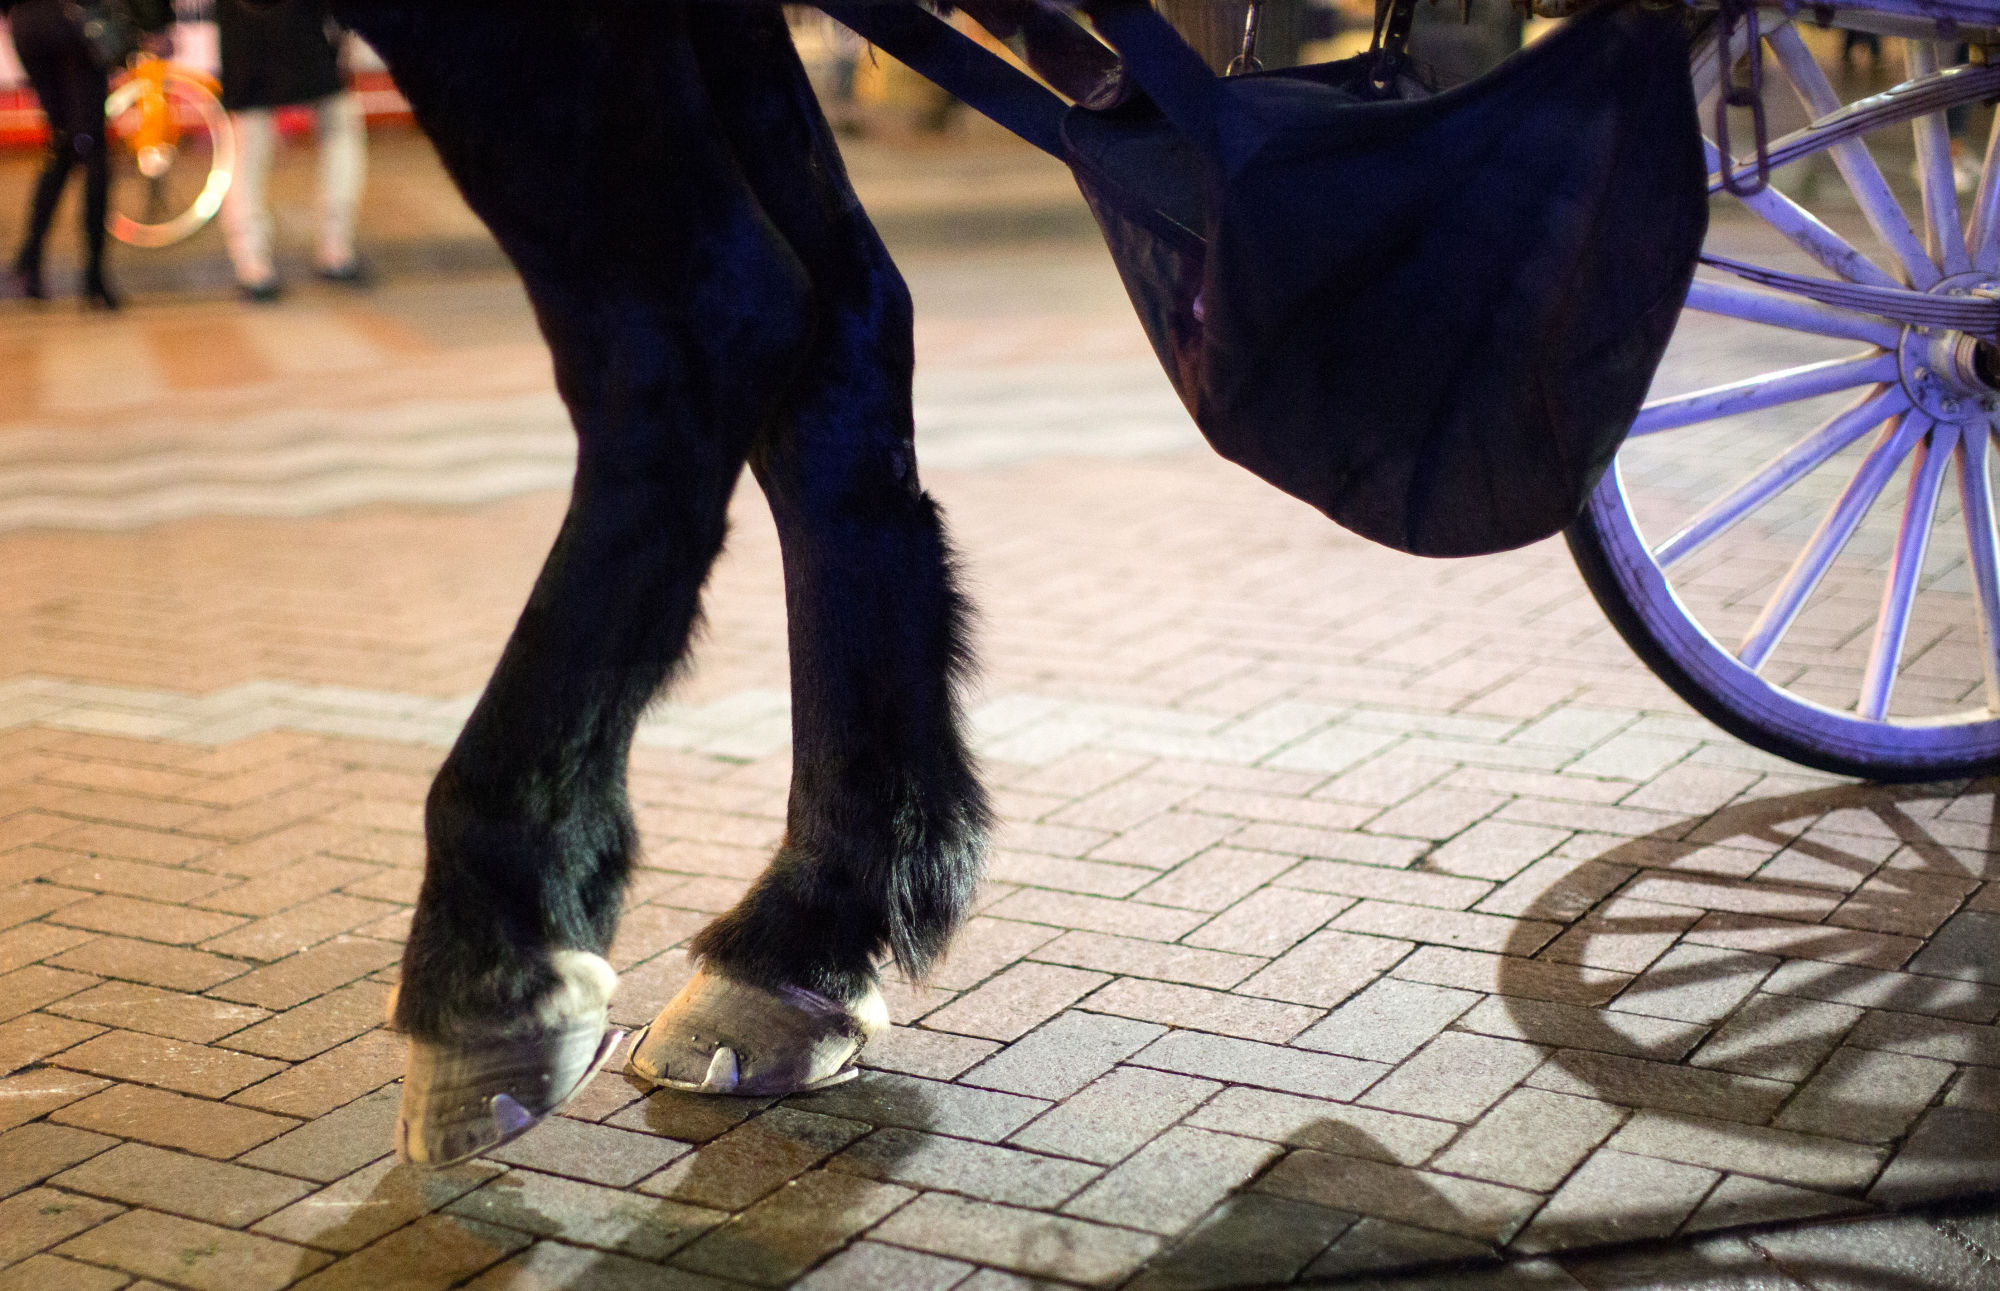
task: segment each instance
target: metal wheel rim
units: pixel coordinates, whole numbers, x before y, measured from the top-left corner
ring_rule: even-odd
[[[169,219],[155,223],[141,222],[121,212],[113,212],[106,221],[110,235],[129,245],[146,248],[164,247],[181,241],[205,226],[219,211],[233,177],[236,164],[234,132],[221,103],[199,82],[169,69],[164,78],[168,96],[178,98],[194,110],[211,140],[211,156],[207,178],[189,205]],[[106,120],[114,120],[133,107],[143,87],[135,78],[114,88],[106,101]]]
[[[1947,414],[1936,390],[1910,381],[1910,338],[1945,334],[1949,329],[1902,326],[1864,312],[1786,293],[1767,313],[1792,316],[1806,330],[1871,342],[1871,350],[1817,374],[1797,370],[1776,374],[1781,395],[1813,387],[1864,391],[1830,434],[1825,423],[1813,434],[1851,444],[1873,432],[1877,442],[1839,498],[1863,518],[1907,467],[1909,488],[1865,670],[1853,707],[1844,711],[1782,686],[1759,674],[1860,521],[1830,510],[1742,643],[1734,648],[1715,636],[1681,597],[1667,570],[1756,511],[1762,502],[1708,508],[1721,525],[1705,539],[1692,522],[1666,540],[1649,544],[1627,494],[1623,451],[1591,500],[1589,516],[1612,570],[1655,641],[1688,673],[1698,688],[1753,725],[1795,745],[1845,747],[1862,760],[1916,767],[1972,760],[2000,753],[2000,549],[1996,547],[1989,459],[2000,397]],[[1745,202],[1793,245],[1812,253],[1831,282],[1925,288],[1933,299],[1968,289],[2000,291],[2000,117],[1989,144],[1969,226],[1952,241],[1958,217],[1943,109],[1912,115],[1924,197],[1920,224],[1899,229],[1886,206],[1902,211],[1862,142],[1811,149],[1831,153],[1892,262],[1887,269],[1838,259],[1854,249],[1829,230],[1793,227]],[[1948,474],[1960,482],[1960,540],[1974,584],[1986,692],[1979,706],[1919,717],[1893,715],[1890,705],[1925,557],[1947,534],[1931,524]],[[1757,392],[1711,390],[1650,403],[1634,433],[1709,423],[1759,405]],[[1831,119],[1823,96],[1833,93],[1794,30],[1782,27],[1770,35],[1767,50],[1784,75],[1766,82],[1769,95],[1791,80],[1817,124]],[[1761,323],[1759,287],[1697,285],[1689,307]],[[1936,46],[1911,43],[1908,85],[1939,85]],[[1714,84],[1717,72],[1713,40],[1694,60],[1698,92]],[[1703,393],[1725,410],[1676,422]],[[1765,203],[1783,215],[1785,198]],[[1778,497],[1803,474],[1763,498]]]

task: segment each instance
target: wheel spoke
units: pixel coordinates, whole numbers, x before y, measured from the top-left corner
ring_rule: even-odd
[[[1956,433],[1933,428],[1914,450],[1910,484],[1905,502],[1893,559],[1857,704],[1861,716],[1880,721],[1887,712],[1902,655],[1944,475]]]
[[[1773,187],[1767,187],[1758,194],[1737,199],[1747,208],[1829,271],[1851,282],[1894,288],[1904,287],[1904,283],[1880,267],[1800,205]],[[1704,140],[1709,169],[1714,172],[1721,164],[1719,151],[1712,142]]]
[[[1897,380],[1899,362],[1895,353],[1870,353],[1847,359],[1830,360],[1754,377],[1648,403],[1642,409],[1630,433],[1639,436],[1806,399],[1862,385]]]
[[[1987,467],[1989,427],[1982,423],[1966,426],[1954,451],[1968,542],[1969,565],[1980,611],[1980,637],[1987,709],[2000,712],[2000,640],[2000,551],[1996,547],[1992,494]]]
[[[1968,237],[1973,266],[1983,272],[1992,273],[2000,269],[2000,113],[1996,113],[1991,130],[1972,210],[1972,222]]]
[[[1964,273],[1970,268],[1958,206],[1948,124],[1943,111],[1922,114],[1912,122],[1918,159],[1928,235],[1927,250],[1946,276]],[[1913,80],[1935,73],[1938,68],[1937,48],[1930,41],[1906,40],[1905,45],[1908,70]]]
[[[1895,255],[1913,287],[1928,288],[1940,278],[1939,270],[1923,249],[1881,171],[1862,140],[1856,139],[1834,144],[1828,151],[1875,234]],[[1838,111],[1841,106],[1837,95],[1795,29],[1787,27],[1772,33],[1767,41],[1803,104],[1817,118]]]
[[[1775,590],[1738,652],[1738,659],[1753,671],[1761,669],[1864,518],[1897,467],[1929,422],[1912,414],[1887,426]]]
[[[1856,341],[1892,349],[1901,343],[1901,327],[1880,318],[1863,316],[1836,307],[1793,296],[1699,279],[1691,284],[1686,308],[1813,334]]]
[[[1906,410],[1910,403],[1898,385],[1873,391],[1764,465],[1756,474],[1721,499],[1709,505],[1651,553],[1663,570],[1697,551],[1888,418]]]

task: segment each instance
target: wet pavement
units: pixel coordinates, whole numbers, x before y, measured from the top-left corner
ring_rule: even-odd
[[[413,138],[383,137],[364,225],[383,282],[365,294],[303,282],[275,309],[233,301],[214,236],[118,262],[134,306],[114,318],[10,302],[0,321],[0,1044],[0,1288],[587,1287],[1207,1288],[1289,1281],[1472,1288],[2000,1287],[2000,1230],[1975,1198],[2000,1188],[2000,846],[1987,782],[1879,788],[1809,772],[1750,749],[1691,714],[1617,640],[1556,541],[1486,560],[1432,563],[1370,547],[1209,454],[1172,397],[1060,171],[1021,150],[857,150],[855,163],[918,299],[920,459],[958,539],[981,614],[976,740],[1004,818],[977,913],[932,981],[891,987],[895,1029],[868,1047],[859,1081],[777,1104],[650,1094],[615,1073],[492,1161],[422,1178],[387,1157],[401,1045],[378,1027],[421,866],[425,783],[485,677],[562,513],[570,443],[525,299]],[[684,940],[741,892],[779,836],[788,771],[786,669],[775,534],[746,481],[693,669],[643,726],[631,781],[646,851],[616,948],[621,1022],[645,1022],[687,975]],[[1717,444],[1665,437],[1643,480],[1663,497],[1708,488]],[[1794,532],[1773,522],[1730,558],[1753,588]],[[1689,334],[1688,374],[1744,357],[1727,330]],[[1936,694],[1978,683],[1940,628]],[[0,214],[11,212],[27,162],[0,158]],[[304,170],[293,164],[277,194],[302,213]],[[968,212],[969,179],[1001,200]]]

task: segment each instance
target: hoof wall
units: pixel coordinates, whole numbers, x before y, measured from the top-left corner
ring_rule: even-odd
[[[887,1026],[886,1009],[875,991],[853,1010],[814,992],[796,988],[764,989],[702,969],[634,1041],[627,1071],[658,1086],[705,1094],[772,1097],[824,1088],[851,1080],[858,1072],[853,1063],[867,1037]]]
[[[556,965],[564,986],[530,1019],[469,1042],[445,1044],[411,1041],[394,1141],[400,1160],[435,1170],[466,1161],[522,1135],[572,1099],[610,1058],[626,1033],[608,1025],[606,1010],[616,975],[601,958],[581,952],[559,952]]]

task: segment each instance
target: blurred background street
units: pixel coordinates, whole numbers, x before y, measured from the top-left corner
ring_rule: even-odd
[[[2000,1287],[1992,1217],[1949,1205],[2000,1189],[2000,847],[1988,782],[1881,788],[1809,771],[1752,749],[1703,721],[1634,659],[1587,593],[1560,540],[1477,561],[1429,562],[1370,546],[1212,455],[1167,386],[1064,167],[876,65],[841,115],[850,171],[916,297],[918,456],[964,554],[984,665],[969,707],[1004,821],[978,914],[933,982],[892,985],[893,1032],[868,1047],[860,1081],[776,1106],[656,1094],[607,1072],[563,1115],[486,1161],[421,1181],[386,1156],[402,1050],[378,1025],[420,872],[422,793],[496,656],[563,512],[573,444],[524,294],[409,124],[377,121],[359,230],[373,286],[321,284],[310,275],[311,135],[282,148],[272,183],[283,301],[240,301],[215,228],[163,250],[113,249],[123,312],[77,309],[74,212],[58,216],[47,303],[0,300],[0,1289],[440,1287],[1205,1288],[1312,1280],[1502,1291],[1674,1287]],[[616,948],[621,1022],[644,1023],[688,974],[684,940],[743,890],[782,831],[790,726],[776,539],[754,484],[741,486],[692,669],[643,725],[632,783],[647,853]],[[1629,479],[1660,516],[1683,514],[1826,414],[1814,400],[1776,417],[1649,440]],[[1850,703],[1896,517],[1884,506],[1806,623],[1790,676]],[[1838,486],[1833,474],[1720,548],[1702,583],[1723,619],[1752,612]],[[1690,314],[1659,386],[1678,391],[1845,351],[1745,323]],[[1942,552],[1932,579],[1942,610],[1914,632],[1909,702],[1974,703],[1982,680],[1959,553]],[[1824,33],[1812,47],[1851,97],[1899,80],[1894,40],[1880,62]],[[1861,221],[1828,166],[1802,162],[1778,183],[1857,239]],[[1718,249],[1794,265],[1761,223],[1717,203]],[[12,242],[38,156],[0,150],[0,242]],[[1906,207],[1916,202],[1905,131],[1876,150]],[[1836,1228],[1740,1226],[1875,1215],[1911,1204],[1934,1209]],[[1499,1273],[1435,1273],[1507,1256]]]

